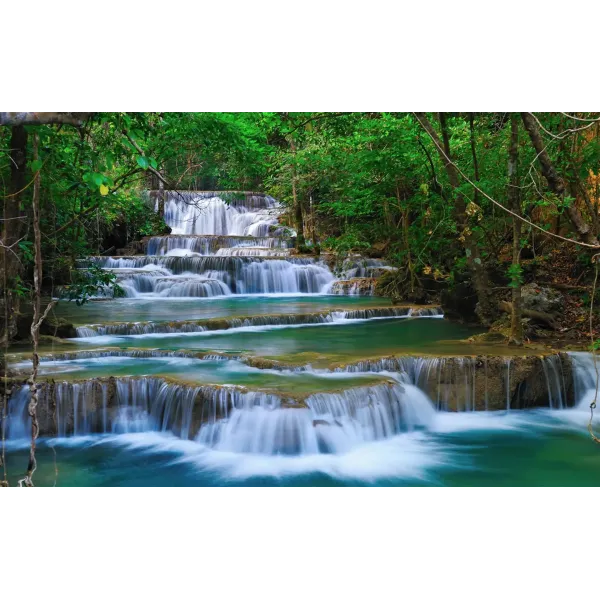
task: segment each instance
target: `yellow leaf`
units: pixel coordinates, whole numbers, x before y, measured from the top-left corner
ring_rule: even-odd
[[[101,186],[100,184],[100,191],[101,195],[105,196],[108,194],[109,190],[109,189],[106,185],[102,184]]]

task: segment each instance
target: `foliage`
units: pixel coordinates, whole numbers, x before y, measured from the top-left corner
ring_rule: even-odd
[[[45,285],[69,285],[73,299],[85,301],[104,283],[92,269],[80,282],[75,267],[81,257],[109,252],[146,236],[169,232],[144,192],[158,187],[158,173],[172,187],[180,189],[254,190],[268,192],[290,207],[287,225],[297,228],[299,218],[307,242],[297,249],[313,252],[321,247],[340,256],[355,252],[383,257],[399,268],[397,279],[415,285],[425,275],[450,284],[470,277],[470,262],[486,269],[511,287],[522,285],[530,272],[509,263],[513,218],[488,199],[508,205],[508,158],[511,129],[509,113],[450,113],[444,116],[452,160],[471,182],[462,177],[453,185],[435,144],[413,114],[384,112],[362,113],[94,113],[82,128],[56,125],[28,125],[29,132],[37,131],[40,141],[39,157],[34,161],[31,137],[27,148],[28,174],[41,173],[42,243]],[[577,121],[563,113],[536,113],[548,156],[565,184],[565,192],[559,195],[549,185],[523,123],[519,125],[520,210],[524,216],[546,230],[568,237],[577,236],[570,219],[573,209],[580,211],[584,223],[597,235],[600,219],[594,207],[599,195],[600,130],[595,113],[577,113]],[[31,185],[23,193],[21,210],[26,219],[16,251],[23,269],[19,279],[9,283],[14,292],[28,290],[32,277]],[[540,232],[524,224],[520,241],[523,255],[543,255],[554,246]],[[8,152],[0,152],[0,190],[7,197],[12,164]],[[574,259],[579,270],[590,269],[590,253],[580,251]],[[10,128],[0,126],[0,148],[9,148]],[[439,136],[443,135],[439,115],[430,112],[428,118]],[[458,197],[466,199],[464,221],[457,211]],[[476,250],[478,255],[474,260],[467,254]]]
[[[124,297],[124,290],[116,283],[117,277],[114,273],[104,270],[96,265],[90,264],[87,269],[75,270],[72,272],[73,278],[72,284],[64,286],[62,297],[68,301],[74,301],[79,306],[84,304],[94,297],[102,296],[107,297]]]

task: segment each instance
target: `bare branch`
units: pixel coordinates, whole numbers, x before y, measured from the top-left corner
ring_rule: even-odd
[[[87,119],[95,113],[75,112],[0,112],[0,125],[12,126],[30,124],[63,124],[72,125],[78,127],[82,126]]]

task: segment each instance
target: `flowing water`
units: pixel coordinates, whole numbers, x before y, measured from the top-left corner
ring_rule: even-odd
[[[283,208],[272,198],[264,195],[169,192],[164,213],[173,234],[144,240],[145,256],[91,257],[90,261],[115,272],[127,298],[93,301],[82,307],[60,302],[56,312],[76,326],[77,338],[43,344],[39,414],[43,434],[38,447],[38,485],[64,485],[598,485],[598,454],[585,432],[588,407],[595,394],[595,368],[590,354],[541,357],[535,381],[518,381],[528,356],[489,357],[498,350],[479,345],[476,349],[463,341],[477,331],[445,320],[439,308],[392,306],[388,300],[372,297],[372,279],[390,267],[380,260],[352,257],[337,266],[326,257],[300,257],[293,253],[294,232],[282,224]],[[27,463],[29,386],[23,384],[13,391],[5,427],[8,475],[14,483]],[[30,368],[28,354],[15,352],[10,367],[24,376]],[[524,406],[539,406],[540,388],[544,407],[516,411]]]

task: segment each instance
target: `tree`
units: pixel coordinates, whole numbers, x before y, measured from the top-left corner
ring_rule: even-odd
[[[424,113],[415,113],[416,118],[429,135],[444,166],[454,195],[454,212],[459,234],[459,239],[464,247],[468,265],[472,275],[473,284],[478,297],[478,314],[483,324],[490,325],[498,311],[493,302],[486,269],[481,259],[478,244],[471,231],[467,211],[468,200],[460,188],[459,175],[452,161],[449,136],[446,117],[444,113],[439,114],[443,143],[440,139],[432,125]]]
[[[515,215],[512,219],[513,229],[511,276],[510,286],[512,286],[512,303],[510,343],[517,345],[522,345],[523,341],[521,285],[522,281],[522,272],[520,264],[521,242],[521,222]],[[510,209],[517,215],[521,215],[520,188],[518,156],[519,132],[519,122],[517,114],[512,114],[508,165],[508,196]]]

